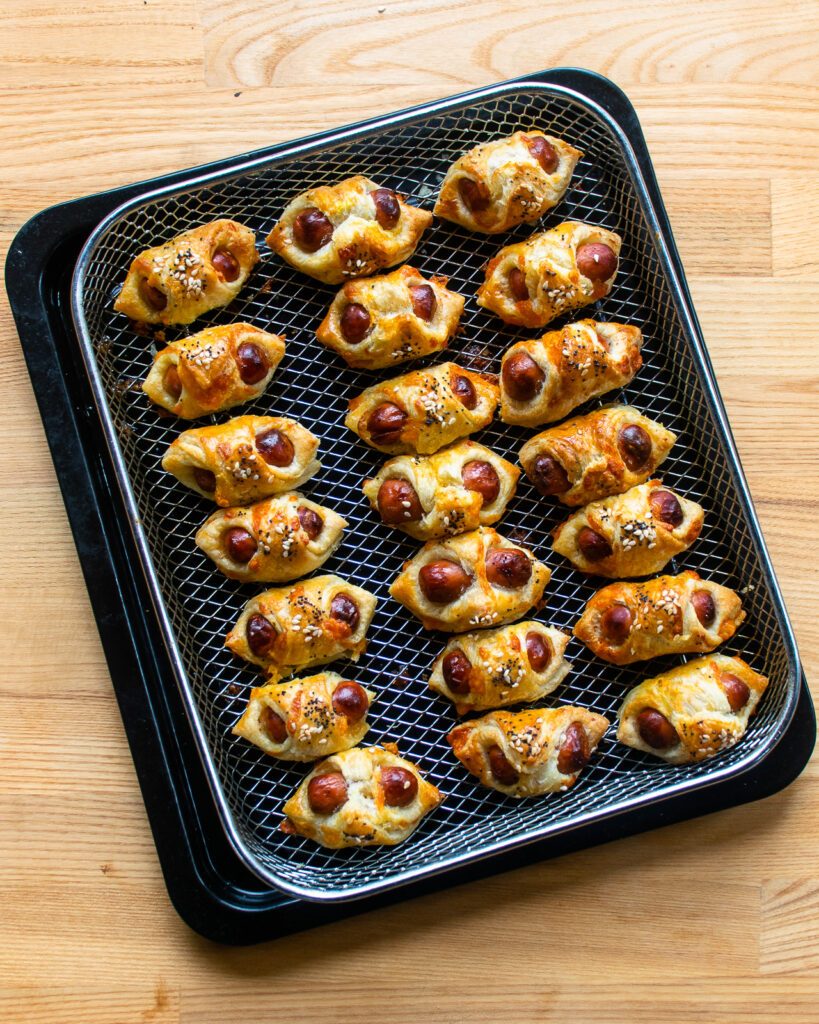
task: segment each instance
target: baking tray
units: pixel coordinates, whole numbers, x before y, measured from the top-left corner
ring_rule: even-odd
[[[57,469],[62,483],[72,482],[70,491],[66,485],[66,498],[73,523],[77,517],[76,488],[84,472],[92,479],[98,468],[110,477],[108,459],[98,457],[94,447],[99,447],[98,425],[85,407],[68,402],[61,408],[60,393],[70,383],[84,392],[86,384],[78,377],[73,362],[75,343],[59,317],[64,314],[66,252],[72,253],[94,220],[121,199],[140,191],[136,186],[116,193],[84,200],[42,214],[22,230],[9,256],[9,289],[52,446],[60,445]],[[459,880],[511,863],[558,852],[753,797],[782,786],[802,767],[812,745],[814,733],[810,706],[803,687],[799,716],[787,733],[788,742],[772,750],[740,776],[733,772],[730,785],[712,773],[707,801],[688,791],[673,792],[662,802],[607,818],[605,822],[581,821],[573,829],[514,856],[506,855],[459,871]],[[100,615],[101,632],[112,663],[112,673],[133,748],[149,808],[157,806],[150,796],[159,785],[159,774],[172,788],[181,789],[180,779],[171,772],[162,773],[145,755],[145,721],[136,721],[127,708],[138,702],[139,688],[130,687],[130,700],[124,702],[123,663],[135,665],[122,648],[108,643],[121,617],[134,619],[132,605],[124,603],[125,586],[114,603],[108,600],[104,617],[98,599],[99,579],[107,566],[120,570],[109,547],[100,550],[96,533],[92,560],[88,530],[77,531],[78,545],[92,595]],[[659,222],[666,235],[670,263],[678,270],[678,263],[634,114],[624,97],[613,85],[588,73],[564,70],[531,77],[528,81],[561,83],[593,95],[613,116],[634,143]],[[213,907],[205,925],[190,904],[202,909],[202,900],[217,899],[211,887],[200,889],[198,902],[170,880],[186,873],[181,869],[170,872],[166,856],[162,859],[177,906],[185,905],[183,912],[200,930],[223,934],[215,924]],[[166,753],[173,744],[186,745],[178,718],[170,740],[158,716],[151,722]],[[100,511],[110,504],[116,516],[119,496],[96,492],[94,498]],[[90,441],[75,437],[74,418],[78,413],[93,436]],[[227,913],[228,902],[219,903],[227,918],[242,911],[243,899],[237,894]],[[59,281],[37,280],[37,274],[53,273],[56,258],[62,273]],[[192,782],[198,771],[189,759],[184,766],[185,782]],[[152,817],[158,841],[171,824]],[[222,847],[222,838],[212,833],[206,840],[211,851]],[[133,546],[126,534],[122,541],[132,569]],[[153,644],[151,652],[160,664],[164,653]],[[72,350],[68,366],[61,351],[65,344]],[[129,581],[138,590],[144,590],[138,576]],[[144,669],[148,661],[144,647],[139,669]],[[226,161],[211,170],[227,170],[232,162]],[[166,183],[180,180],[180,174],[162,179]],[[208,812],[200,793],[199,812]],[[150,613],[144,617],[152,628],[155,624]],[[89,503],[81,502],[87,521]],[[106,535],[112,524],[110,520],[101,529]],[[173,701],[173,691],[165,689],[165,697]],[[254,914],[267,913],[255,903]],[[44,383],[49,384],[48,400],[44,395]],[[159,841],[160,854],[169,844]],[[85,462],[77,468],[72,457]],[[238,941],[251,934],[245,929]],[[287,147],[276,147],[268,156]],[[135,636],[124,637],[133,645]],[[231,873],[241,872],[234,863]],[[406,891],[418,891],[418,883]],[[305,924],[304,912],[297,919]],[[194,873],[200,887],[203,879]]]

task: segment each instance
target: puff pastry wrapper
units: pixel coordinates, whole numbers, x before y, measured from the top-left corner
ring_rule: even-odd
[[[555,206],[564,196],[577,163],[583,154],[565,141],[534,129],[526,132],[518,131],[508,137],[478,145],[463,155],[447,170],[434,211],[435,215],[459,224],[472,231],[494,233],[506,231],[520,224],[534,222]],[[464,181],[479,201],[470,206],[464,199]],[[537,158],[538,146],[548,152],[542,161]]]
[[[238,323],[207,328],[187,338],[172,342],[156,354],[142,389],[154,403],[184,419],[191,419],[225,410],[258,397],[264,392],[285,353],[285,339],[245,323]],[[239,359],[239,349],[245,351],[247,346],[253,346],[258,354],[254,366],[260,373],[267,367],[262,376],[250,383],[243,381]],[[181,390],[169,386],[169,374],[175,374]]]
[[[389,274],[347,282],[337,294],[316,333],[319,341],[340,356],[353,368],[374,369],[386,368],[426,356],[446,348],[457,328],[464,306],[464,297],[446,288],[447,279],[440,277],[424,278],[415,268],[403,266]],[[345,314],[350,306],[361,307],[355,311],[364,324],[369,317],[369,326],[362,338],[350,330],[345,334]]]
[[[521,617],[539,603],[551,575],[550,570],[527,549],[504,538],[491,527],[483,527],[456,537],[428,542],[403,568],[390,587],[391,596],[419,618],[425,628],[455,633],[505,624]],[[452,601],[438,603],[431,601],[423,591],[420,580],[424,567],[441,560],[454,563],[464,570],[469,579],[466,589]],[[491,582],[487,574],[487,559],[496,551],[521,553],[529,561],[529,577],[522,586],[505,586]]]
[[[321,466],[315,456],[319,446],[319,439],[294,420],[282,417],[247,415],[234,418],[223,424],[186,430],[170,445],[162,461],[162,466],[186,486],[223,507],[245,504],[267,496],[296,488],[314,476]],[[282,449],[292,456],[286,465],[277,465],[268,461],[262,454],[271,438],[280,439],[283,434]],[[202,471],[212,475],[213,490],[207,490],[202,485]]]
[[[579,707],[564,706],[553,709],[529,709],[517,712],[495,711],[483,717],[459,724],[447,735],[454,753],[464,766],[486,786],[514,798],[537,796],[565,790],[574,785],[580,772],[594,752],[609,724],[605,717]],[[502,778],[493,770],[501,760]]]
[[[655,479],[634,487],[621,494],[590,503],[574,513],[553,531],[553,549],[570,560],[577,570],[615,579],[645,576],[661,571],[671,559],[691,546],[701,533],[705,513],[699,504],[678,494]],[[598,539],[590,538],[586,531],[591,531]]]
[[[114,309],[136,321],[154,324],[188,324],[209,310],[227,305],[237,296],[259,258],[253,231],[233,220],[220,219],[187,231],[160,245],[143,251],[133,261],[121,290],[114,304]],[[234,263],[229,276],[236,275],[233,280],[226,280],[223,273],[212,261],[217,252],[227,252]],[[166,302],[162,309],[148,300],[152,293]]]
[[[542,327],[563,313],[580,308],[608,295],[616,276],[616,267],[607,279],[594,281],[584,275],[577,266],[577,250],[586,244],[604,244],[619,258],[621,236],[604,228],[577,222],[565,222],[549,230],[533,235],[527,240],[504,247],[487,265],[484,282],[478,290],[478,304],[494,313],[507,323],[530,328]],[[517,298],[510,283],[510,272],[520,271],[528,297]]]
[[[206,521],[196,534],[195,543],[227,577],[247,582],[289,582],[318,568],[336,551],[348,522],[329,508],[319,505],[297,492],[288,492],[250,505],[224,509],[216,512]],[[236,560],[227,541],[228,531],[241,530],[249,535],[248,549],[255,540],[256,550],[247,561]]]
[[[500,379],[501,419],[506,423],[533,427],[563,419],[574,409],[585,402],[629,383],[643,364],[641,356],[642,335],[639,328],[622,324],[583,320],[548,333],[537,339],[521,341],[511,346],[503,356]],[[528,374],[523,380],[516,377],[515,366],[518,361],[526,362]]]
[[[444,798],[436,787],[422,777],[418,767],[386,747],[356,748],[333,755],[316,766],[284,806],[285,820],[282,825],[282,831],[307,837],[331,849],[377,845],[397,845],[409,837],[425,815],[436,808]],[[336,772],[343,776],[348,796],[339,808],[329,815],[317,814],[311,807],[308,797],[310,782],[318,776]],[[390,806],[385,801],[381,775],[391,769],[400,769],[413,775],[418,788],[414,798],[405,806]]]
[[[530,620],[495,629],[462,635],[450,641],[434,663],[428,686],[452,701],[458,714],[492,709],[520,702],[534,702],[554,691],[570,671],[570,665],[563,656],[570,637],[556,628]],[[454,676],[449,673],[448,661],[452,657],[457,658]],[[531,635],[538,639],[538,646],[526,642]],[[457,686],[453,690],[447,681],[448,677]],[[463,670],[468,664],[467,677],[463,679]]]
[[[375,182],[362,175],[356,175],[331,186],[322,186],[305,191],[290,201],[267,238],[270,248],[297,269],[326,284],[339,284],[347,278],[368,276],[408,259],[414,251],[422,234],[432,223],[432,213],[407,204],[397,193],[391,193],[400,210],[400,214],[393,226],[382,226],[377,217],[377,206],[372,194],[380,188]],[[311,253],[299,246],[294,235],[294,221],[307,210],[317,210],[332,225],[332,232],[324,243]]]
[[[647,480],[666,457],[676,440],[676,436],[659,423],[644,416],[631,406],[614,405],[604,407],[586,415],[575,417],[534,436],[520,450],[520,460],[525,472],[542,494],[554,494],[565,505],[577,506],[622,492]],[[559,474],[568,486],[556,492],[550,484]],[[557,472],[545,473],[542,466],[549,463],[556,464]]]
[[[750,717],[754,714],[768,684],[768,679],[755,671],[741,658],[716,654],[694,660],[642,682],[627,694],[620,710],[617,739],[625,745],[654,755],[676,765],[698,762],[734,745],[745,735]],[[667,746],[650,731],[641,730],[640,714],[647,710],[659,712],[673,728],[676,739],[669,733],[671,744]],[[647,743],[642,732],[654,741]]]
[[[642,582],[617,582],[606,586],[593,595],[574,628],[574,634],[597,656],[608,662],[623,665],[663,655],[710,651],[734,635],[745,617],[739,596],[731,589],[701,578],[696,572],[686,571],[676,576],[662,576]]]
[[[345,677],[333,672],[322,672],[318,674],[284,683],[272,683],[253,689],[246,709],[232,730],[233,734],[248,740],[269,755],[288,761],[313,761],[361,743],[369,728],[365,711],[363,716],[354,720],[334,709],[333,696],[338,687],[346,682]],[[273,720],[285,735],[273,736],[268,723],[268,716],[273,716]],[[370,706],[375,696],[373,692],[362,687]]]
[[[399,456],[386,462],[375,477],[364,481],[363,490],[373,509],[381,515],[382,520],[421,541],[456,535],[483,526],[492,525],[500,519],[515,492],[520,469],[476,441],[464,440],[428,456]],[[497,494],[488,502],[480,491],[467,487],[464,480],[464,469],[474,463],[487,464],[497,481]],[[404,494],[401,505],[403,510],[398,521],[390,506],[380,507],[379,496],[383,483],[394,480],[405,481],[415,491],[417,506]],[[414,518],[420,510],[421,518]]]
[[[498,401],[498,387],[481,375],[449,361],[428,369],[416,370],[370,387],[350,402],[345,425],[369,445],[388,454],[430,454],[462,437],[485,428],[492,420]],[[395,421],[395,429],[388,433],[374,432],[373,416],[385,404],[394,405],[404,417]]]
[[[308,579],[292,586],[268,590],[249,600],[225,641],[226,646],[241,658],[258,666],[270,677],[285,678],[298,670],[328,663],[342,656],[356,662],[366,647],[366,635],[376,607],[376,598],[367,591],[330,574]],[[344,600],[354,604],[357,615],[351,616]],[[338,611],[334,603],[335,598],[342,598]]]

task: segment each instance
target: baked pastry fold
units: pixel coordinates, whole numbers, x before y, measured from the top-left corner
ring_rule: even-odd
[[[696,572],[686,571],[676,576],[662,576],[642,582],[618,582],[605,586],[592,597],[574,628],[574,634],[597,656],[608,662],[621,665],[669,654],[682,654],[710,651],[734,635],[745,617],[739,596],[731,589],[701,578]]]
[[[347,522],[331,509],[316,503],[297,492],[287,492],[250,505],[219,510],[206,521],[196,534],[195,543],[227,577],[247,582],[279,583],[291,581],[317,569],[333,554],[340,542]]]
[[[697,659],[642,682],[627,694],[620,711],[617,739],[625,745],[654,755],[676,765],[698,762],[734,745],[743,737],[769,682],[767,678],[756,672],[741,658],[716,654]]]
[[[248,601],[234,626],[226,637],[225,645],[238,656],[259,667],[272,679],[284,678],[299,670],[328,663],[342,656],[356,662],[366,648],[366,635],[376,607],[376,599],[371,593],[336,576],[329,574],[308,579],[289,587],[267,590]]]
[[[259,258],[252,230],[233,220],[220,219],[187,231],[160,245],[143,251],[133,260],[121,290],[114,304],[114,309],[136,321],[153,324],[189,324],[207,311],[227,305],[237,296]]]
[[[583,320],[547,333],[538,339],[516,342],[503,356],[500,379],[501,409],[500,418],[506,423],[533,427],[563,419],[578,406],[591,399],[628,384],[642,365],[641,353],[642,335],[639,328],[622,324]]]
[[[375,696],[373,692],[334,672],[322,672],[317,674],[283,683],[272,683],[253,689],[246,709],[232,730],[233,734],[248,740],[269,755],[288,761],[312,761],[357,745],[368,732],[367,711]]]
[[[384,522],[422,541],[455,535],[483,526],[492,525],[502,517],[508,503],[514,495],[520,469],[476,441],[464,440],[428,456],[398,456],[386,462],[375,477],[364,481],[363,490],[371,505]]]
[[[344,424],[370,446],[389,454],[430,454],[467,435],[485,428],[492,420],[498,401],[498,387],[484,376],[447,361],[430,368],[416,370],[372,386],[350,401]]]
[[[319,444],[318,438],[294,420],[282,417],[246,415],[234,418],[222,424],[185,430],[169,447],[162,461],[163,468],[203,497],[212,499],[221,507],[247,504],[261,498],[297,488],[317,473],[321,465],[315,457]]]
[[[154,403],[184,419],[191,419],[222,411],[260,396],[265,390],[285,353],[285,339],[245,323],[238,323],[207,328],[187,338],[172,342],[156,354],[142,389]]]
[[[549,230],[533,235],[528,240],[505,246],[487,265],[484,284],[478,290],[478,304],[494,313],[507,323],[530,328],[543,327],[562,314],[582,307],[608,295],[614,282],[622,240],[619,235],[607,229],[578,222],[567,221]]]
[[[270,248],[297,269],[326,284],[341,284],[346,278],[365,277],[406,260],[413,254],[422,234],[432,223],[432,213],[407,204],[395,191],[381,188],[373,181],[362,175],[356,175],[331,186],[322,186],[307,190],[290,201],[267,238]]]
[[[568,558],[578,571],[617,579],[645,576],[661,571],[673,557],[689,548],[700,535],[705,514],[699,504],[678,494],[656,479],[631,488],[626,492],[586,504],[553,530],[553,549]]]
[[[281,826],[283,831],[307,837],[331,849],[377,845],[396,845],[406,840],[425,816],[442,802],[443,796],[436,787],[422,777],[416,765],[399,756],[393,744],[387,744],[383,747],[355,748],[337,753],[316,765],[284,806],[285,819]]]
[[[457,159],[446,173],[434,211],[436,216],[455,222],[472,231],[494,233],[506,231],[520,224],[534,222],[555,206],[564,196],[577,163],[583,154],[563,140],[533,129],[476,146]]]
[[[494,711],[485,716],[459,724],[447,735],[454,753],[461,763],[486,786],[514,798],[537,796],[570,789],[594,752],[610,722],[604,717],[581,707],[563,706],[553,709],[529,709],[516,712]]]
[[[520,702],[533,702],[553,692],[568,674],[571,666],[563,656],[570,637],[556,628],[529,620],[496,629],[462,635],[451,640],[433,664],[429,687],[452,701],[458,714],[486,710]]]
[[[491,527],[483,527],[460,536],[428,542],[403,568],[390,587],[390,595],[420,619],[424,628],[456,633],[505,624],[519,618],[539,603],[551,575],[550,570],[527,549],[504,538]]]
[[[625,491],[647,480],[667,456],[677,437],[659,423],[644,416],[632,406],[611,405],[582,416],[575,417],[535,435],[520,450],[520,460],[526,474],[543,495],[553,495],[566,505],[578,506]]]
[[[447,279],[443,277],[424,278],[415,268],[403,266],[389,274],[347,282],[337,294],[316,333],[319,341],[340,356],[353,368],[376,369],[395,366],[445,349],[456,331],[464,306],[464,297],[446,288]]]

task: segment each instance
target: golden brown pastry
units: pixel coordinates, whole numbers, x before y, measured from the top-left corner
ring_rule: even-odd
[[[540,601],[551,574],[549,569],[535,558],[529,550],[507,540],[490,527],[483,527],[453,538],[428,542],[413,558],[404,563],[403,569],[390,587],[390,594],[421,620],[424,628],[456,633],[508,623],[523,616]]]
[[[576,164],[583,154],[563,140],[534,129],[526,132],[518,131],[508,137],[479,145],[464,154],[450,167],[442,184],[439,197],[434,210],[435,215],[457,223],[470,230],[488,233],[500,233],[521,224],[534,222],[555,206],[564,197]]]
[[[553,549],[569,559],[577,570],[616,579],[645,576],[661,571],[673,557],[690,547],[700,534],[705,513],[700,505],[679,495],[656,479],[634,487],[624,493],[588,504],[573,514],[553,531]]]
[[[282,417],[247,415],[234,418],[222,424],[185,430],[169,447],[162,461],[163,468],[196,492],[224,507],[246,504],[261,498],[296,488],[314,476],[321,466],[315,457],[319,444],[318,438],[294,420]]]
[[[209,310],[227,305],[237,296],[259,258],[253,231],[233,220],[220,219],[187,231],[156,247],[145,250],[134,259],[122,288],[114,304],[114,309],[136,321],[154,324],[188,324]]]
[[[185,419],[192,419],[224,410],[258,397],[264,392],[285,353],[285,339],[244,323],[210,327],[187,338],[175,341],[157,353],[142,389],[154,403]]]
[[[498,387],[482,375],[447,362],[431,368],[416,370],[372,386],[350,401],[345,425],[369,445],[388,454],[430,454],[464,436],[483,429],[491,422],[498,400]]]
[[[470,711],[482,711],[520,702],[534,702],[554,691],[570,671],[570,664],[563,656],[570,637],[556,628],[530,620],[496,629],[467,634],[452,639],[434,663],[428,686],[454,702],[457,713],[462,715]]]
[[[435,786],[423,779],[417,766],[399,756],[394,745],[386,743],[384,747],[355,748],[338,753],[317,764],[284,806],[285,819],[282,823],[282,831],[307,837],[331,849],[377,845],[396,845],[407,839],[425,815],[441,803],[444,798]]]
[[[341,656],[356,662],[366,647],[366,634],[376,607],[376,598],[367,591],[333,575],[322,575],[290,586],[266,591],[249,600],[225,642],[226,646],[241,658],[260,667],[272,678],[284,678],[301,669],[328,663]]]
[[[566,505],[577,506],[622,492],[645,481],[665,459],[677,437],[657,422],[644,416],[631,406],[612,405],[566,421],[531,438],[520,450],[520,460],[526,474],[542,495],[553,495]]]
[[[485,716],[459,724],[447,735],[455,756],[486,786],[514,798],[536,796],[570,789],[590,759],[609,724],[606,718],[581,707],[564,706],[554,709],[529,709],[517,712],[494,711]]]
[[[588,602],[583,614],[574,627],[574,634],[597,656],[608,662],[623,665],[663,655],[711,651],[734,634],[745,617],[739,596],[731,589],[703,579],[696,572],[686,571],[676,576],[662,576],[643,582],[618,582],[602,588]]]
[[[422,541],[455,535],[483,526],[492,525],[500,519],[514,494],[520,473],[517,467],[477,442],[464,440],[429,456],[399,456],[388,461],[374,478],[365,480],[363,490],[373,508],[387,525],[393,526]]]
[[[246,710],[232,730],[233,734],[245,738],[269,755],[288,761],[312,761],[354,746],[362,740],[369,728],[366,717],[375,694],[358,683],[333,672],[322,673],[284,683],[272,683],[253,689]]]
[[[642,365],[641,353],[642,335],[639,328],[621,324],[583,320],[548,333],[537,339],[517,342],[503,355],[500,379],[501,419],[506,423],[533,427],[563,419],[574,409],[590,399],[628,384]]]
[[[295,197],[286,207],[281,218],[267,237],[267,243],[276,253],[297,269],[326,284],[339,284],[347,278],[365,277],[406,260],[413,254],[422,234],[432,223],[432,213],[407,204],[395,191],[384,188],[362,175],[356,175],[333,186],[322,186],[308,190]]]
[[[496,314],[507,323],[533,328],[542,327],[561,314],[582,307],[607,295],[611,289],[616,274],[621,244],[620,236],[604,228],[576,222],[565,222],[549,230],[533,235],[527,240],[504,247],[487,265],[485,282],[478,291],[478,304]]]
[[[756,672],[741,658],[717,654],[694,660],[642,682],[628,693],[621,708],[617,739],[625,745],[657,756],[675,765],[701,761],[737,743],[744,735],[749,721],[768,685],[768,679]]]
[[[320,567],[337,549],[347,522],[331,509],[317,504],[298,492],[287,492],[250,505],[224,509],[213,514],[197,532],[195,542],[227,577],[247,582],[283,583],[294,580]]]
[[[457,329],[465,298],[446,288],[447,278],[441,277],[425,278],[413,267],[403,266],[389,274],[347,282],[337,294],[317,332],[318,340],[343,358],[353,368],[376,369],[394,366],[444,350]]]

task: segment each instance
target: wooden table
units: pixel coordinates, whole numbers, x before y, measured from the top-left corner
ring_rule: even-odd
[[[144,1024],[274,1021],[497,1022],[809,1022],[819,1017],[819,801],[815,760],[793,787],[766,801],[495,878],[253,949],[218,949],[186,930],[169,903],[6,298],[0,301],[2,404],[2,688],[0,692],[0,1018],[8,1024]],[[819,7],[805,0],[683,0],[547,5],[540,0],[312,2],[187,0],[2,0],[0,21],[0,232],[3,250],[28,216],[55,202],[553,65],[574,64],[600,70],[627,88],[644,126],[748,476],[797,634],[809,680],[819,681],[815,540],[819,515],[819,376],[815,300],[819,283]]]

